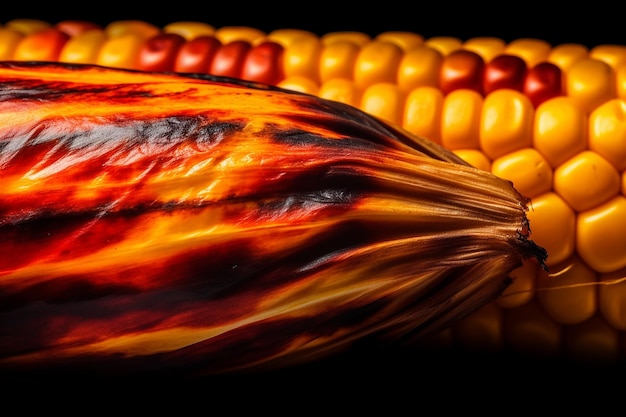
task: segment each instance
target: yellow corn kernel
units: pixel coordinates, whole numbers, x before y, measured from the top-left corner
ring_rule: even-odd
[[[527,259],[523,261],[522,266],[515,269],[509,275],[513,281],[511,285],[505,289],[501,296],[495,302],[499,307],[507,309],[510,308],[517,308],[533,299],[539,265],[535,261]]]
[[[553,188],[575,211],[579,212],[593,208],[607,201],[620,193],[620,174],[610,162],[595,152],[591,151],[583,151],[568,160],[555,169]]]
[[[403,54],[402,49],[393,43],[382,41],[372,41],[361,48],[356,59],[354,66],[354,73],[353,77],[356,83],[361,89],[377,83],[391,83],[396,84],[398,68]]]
[[[460,39],[456,37],[446,36],[435,36],[437,37],[432,37],[424,41],[424,44],[439,51],[443,56],[445,56],[454,51],[463,48],[463,43]]]
[[[482,95],[476,91],[468,89],[458,89],[451,92],[443,98],[441,125],[441,143],[447,148],[452,150],[459,149],[478,149],[480,145],[479,139],[480,121],[482,111],[483,99]]]
[[[389,31],[378,34],[375,38],[375,40],[388,42],[393,43],[400,47],[405,52],[410,50],[418,46],[423,44],[424,40],[423,36],[412,32],[404,31]]]
[[[535,300],[517,308],[504,310],[503,325],[503,337],[507,346],[515,353],[521,354],[526,357],[547,358],[556,358],[560,352],[561,348],[562,327],[548,316],[538,304]]]
[[[622,99],[614,99],[608,101],[597,108],[589,115],[589,149],[596,152],[612,164],[619,171],[626,169],[626,100]]]
[[[589,57],[589,50],[585,45],[574,43],[564,43],[556,46],[551,50],[546,59],[548,61],[558,66],[564,73],[567,72],[572,65],[580,60],[585,59]]]
[[[443,102],[443,94],[440,89],[433,87],[418,87],[410,92],[407,96],[404,109],[404,113],[401,122],[403,127],[410,132],[429,139],[437,143],[441,143],[441,118]]]
[[[454,335],[457,342],[466,349],[482,353],[487,352],[499,352],[503,350],[502,327],[502,310],[490,302],[469,316],[454,324]]]
[[[285,48],[289,46],[294,42],[302,38],[306,38],[310,40],[318,40],[318,37],[312,32],[306,30],[298,29],[278,29],[271,32],[266,36],[266,40],[270,41],[275,42],[281,45]]]
[[[626,196],[619,195],[599,206],[587,211],[578,213],[576,241],[576,249],[581,258],[596,271],[600,273],[608,273],[626,267]]]
[[[553,171],[550,165],[540,153],[532,147],[528,147],[520,150],[509,153],[495,159],[492,163],[492,173],[502,178],[512,181],[516,189],[525,196],[531,198],[549,192],[552,188]]]
[[[285,77],[304,77],[308,78],[312,81],[319,84],[320,80],[319,67],[320,57],[322,50],[322,44],[318,38],[300,37],[292,41],[283,51],[283,66]]]
[[[321,37],[321,41],[324,46],[330,45],[336,42],[351,42],[360,47],[362,47],[369,43],[372,39],[371,36],[363,32],[355,31],[339,31],[335,32],[330,32],[325,34]]]
[[[511,89],[499,89],[487,95],[484,99],[480,123],[479,138],[481,147],[487,156],[493,159],[513,151],[532,146],[532,133],[534,110],[530,99],[522,93]]]
[[[114,21],[106,25],[104,29],[108,38],[114,38],[121,37],[125,38],[129,35],[133,35],[139,38],[146,39],[154,36],[160,33],[160,28],[152,24],[142,20],[117,20],[119,21]]]
[[[572,97],[560,96],[545,101],[536,108],[533,129],[533,147],[542,153],[551,166],[555,167],[587,148],[587,117],[585,113]]]
[[[69,39],[63,48],[59,57],[59,61],[64,62],[73,63],[96,64],[98,61],[99,52],[107,39],[106,33],[101,29],[92,29],[81,33]]]
[[[476,53],[482,57],[485,63],[487,63],[497,56],[503,53],[506,46],[505,40],[495,37],[476,37],[467,40],[463,44],[463,49],[465,49]]]
[[[335,78],[327,81],[322,84],[319,89],[318,94],[321,98],[329,99],[351,105],[355,107],[359,107],[361,100],[361,91],[356,85],[353,80],[345,78]]]
[[[16,31],[24,35],[32,34],[52,27],[50,23],[42,20],[36,19],[14,19],[5,23],[5,27]]]
[[[317,95],[319,91],[319,84],[314,81],[310,78],[305,76],[299,76],[295,75],[293,76],[287,77],[278,83],[277,86],[283,88],[295,91],[297,91],[309,94]]]
[[[597,366],[602,364],[607,365],[615,364],[620,355],[620,343],[619,332],[612,328],[601,316],[597,315],[585,321],[572,326],[566,326],[563,336],[564,353],[565,357],[572,359],[579,363]]]
[[[320,53],[319,64],[319,75],[322,83],[335,78],[345,78],[352,79],[354,74],[355,63],[361,49],[353,42],[343,42],[336,42],[324,47]]]
[[[483,170],[489,172],[491,171],[491,162],[489,158],[480,150],[476,149],[456,149],[452,151],[462,159],[466,162],[475,167]]]
[[[133,33],[126,34],[108,38],[102,45],[97,58],[97,64],[105,66],[129,69],[135,69],[137,65],[137,57],[145,39],[142,35],[137,35]]]
[[[603,318],[614,328],[624,331],[626,331],[626,267],[616,271],[600,274],[598,281],[605,284],[599,286],[599,307]]]
[[[529,69],[541,62],[546,61],[552,48],[551,44],[541,39],[527,38],[519,38],[509,43],[504,49],[504,53],[517,56],[524,59]]]
[[[597,287],[593,285],[598,279],[597,274],[575,255],[566,260],[550,267],[551,273],[539,272],[537,279],[537,294],[539,302],[550,317],[558,323],[569,325],[583,322],[593,316],[597,311]]]
[[[626,46],[622,45],[606,44],[598,45],[592,48],[589,52],[589,58],[596,59],[604,62],[611,66],[614,69],[623,64],[626,63]]]
[[[549,255],[546,261],[547,266],[554,265],[567,259],[573,254],[575,249],[576,229],[576,214],[568,204],[557,194],[551,191],[540,196],[534,197],[528,215],[532,230],[533,240],[546,249]]]
[[[398,65],[397,82],[399,87],[404,91],[409,91],[415,88],[424,86],[439,87],[439,76],[444,56],[440,51],[434,48],[424,45],[422,45],[404,53]]]
[[[216,29],[214,26],[207,23],[196,21],[179,21],[168,24],[163,27],[163,32],[177,34],[189,41],[201,36],[214,36]]]
[[[237,40],[241,40],[253,44],[265,39],[266,33],[259,29],[253,27],[243,26],[225,26],[216,29],[213,35],[223,44],[227,44]]]
[[[405,101],[404,93],[400,91],[396,84],[388,83],[376,83],[366,88],[363,92],[361,100],[360,108],[366,112],[397,125],[401,125],[402,121],[402,115],[404,111]]]
[[[609,100],[617,97],[614,70],[610,65],[602,61],[589,58],[579,60],[573,64],[565,74],[565,91],[567,95],[575,99],[584,111],[588,114],[603,103]]]
[[[25,35],[18,31],[14,29],[7,27],[2,27],[0,30],[0,60],[11,60],[18,45]]]

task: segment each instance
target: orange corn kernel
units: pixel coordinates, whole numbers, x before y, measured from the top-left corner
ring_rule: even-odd
[[[436,49],[425,45],[422,45],[405,52],[398,65],[397,82],[400,88],[404,91],[409,91],[415,88],[424,86],[439,87],[439,76],[443,59],[443,54]]]
[[[598,45],[592,48],[589,52],[589,58],[596,59],[604,62],[611,66],[614,69],[626,63],[626,46],[622,45],[606,44],[602,45]]]
[[[492,172],[497,176],[512,181],[516,189],[524,195],[531,198],[550,191],[552,187],[553,172],[551,166],[537,150],[531,147],[509,153],[495,159],[492,163]]]
[[[188,41],[205,36],[212,36],[215,34],[216,28],[212,25],[203,22],[195,21],[179,21],[168,24],[163,27],[163,32],[166,33],[176,34],[181,36]]]
[[[140,38],[146,39],[155,36],[162,31],[160,28],[152,24],[142,20],[118,20],[108,24],[104,29],[109,38],[125,37],[130,34]]]
[[[555,46],[548,55],[546,61],[557,65],[563,72],[567,72],[574,63],[578,61],[589,57],[589,50],[585,45],[574,43],[568,43]]]
[[[532,129],[534,117],[534,110],[529,98],[520,92],[508,89],[500,89],[486,96],[483,103],[480,125],[480,141],[481,147],[487,156],[494,159],[507,153],[532,146]]]
[[[553,192],[549,192],[542,195],[534,197],[531,203],[531,207],[527,215],[531,225],[532,231],[532,239],[547,250],[549,255],[546,261],[547,266],[554,265],[567,259],[575,252],[576,230],[576,214],[568,204],[557,194]]]
[[[99,53],[107,38],[103,29],[93,29],[81,33],[69,39],[64,46],[59,56],[59,61],[64,62],[73,63],[96,64],[98,60]]]
[[[480,120],[482,111],[483,99],[482,95],[473,90],[467,89],[458,89],[448,94],[443,100],[441,114],[442,112],[441,125],[441,143],[447,148],[452,150],[459,149],[479,149],[480,144],[479,142]]]
[[[467,40],[463,44],[463,49],[469,50],[478,54],[482,57],[485,63],[487,63],[497,56],[503,53],[506,44],[504,40],[496,37],[476,37]]]
[[[27,35],[19,41],[14,51],[14,59],[21,61],[58,61],[59,56],[64,46],[69,39],[69,36],[60,30],[54,27],[50,27]]]
[[[551,44],[541,39],[527,38],[522,38],[511,41],[504,49],[504,53],[518,56],[525,60],[529,68],[533,67],[539,63],[547,60],[548,57],[552,48]]]
[[[14,19],[5,23],[5,27],[16,31],[24,35],[28,35],[53,27],[50,23],[42,20],[36,19]]]
[[[443,36],[435,36],[437,37],[432,37],[424,41],[424,44],[439,51],[443,56],[446,56],[452,52],[462,48],[464,43],[457,37]]]
[[[222,45],[218,39],[212,36],[199,36],[191,40],[186,41],[179,49],[174,66],[174,71],[178,72],[199,73],[208,73],[216,53]]]
[[[280,82],[276,85],[279,87],[291,90],[309,94],[317,95],[319,92],[319,84],[310,78],[302,76],[291,76],[285,78]]]
[[[396,84],[389,83],[376,83],[366,88],[363,92],[361,100],[360,109],[368,113],[381,118],[396,125],[401,125],[405,102],[405,97],[404,93],[400,91]]]
[[[449,93],[457,89],[471,89],[483,94],[484,62],[481,56],[476,53],[466,50],[460,49],[450,53],[444,57],[441,68],[439,85],[444,95]]]
[[[495,301],[498,306],[506,309],[511,308],[516,308],[531,301],[534,296],[534,291],[536,284],[537,275],[539,266],[535,261],[529,260],[525,260],[521,266],[512,271],[509,275],[513,281],[511,285],[505,289],[501,296]]]
[[[404,128],[412,133],[429,139],[437,143],[441,143],[441,123],[442,117],[443,95],[440,89],[433,87],[420,87],[411,91],[406,98],[403,117],[401,121]]]
[[[595,366],[601,365],[606,366],[616,363],[620,356],[620,337],[619,332],[612,328],[600,315],[596,315],[585,321],[572,326],[567,326],[563,334],[564,346],[564,356],[579,363]]]
[[[589,148],[596,152],[612,164],[619,171],[626,169],[626,100],[622,99],[614,99],[608,101],[595,109],[589,116]]]
[[[252,45],[265,39],[266,33],[259,29],[253,27],[243,26],[225,26],[215,30],[214,34],[212,35],[219,39],[222,44],[227,44],[236,41],[241,41],[246,42]]]
[[[587,116],[575,100],[567,96],[562,96],[548,100],[536,108],[535,113],[533,131],[533,147],[543,155],[553,168],[558,166],[568,159],[585,150],[587,146]]]
[[[354,75],[356,61],[360,51],[360,47],[351,42],[345,41],[340,41],[328,45],[323,48],[320,55],[319,68],[320,81],[324,82],[336,78],[346,78],[351,79]]]
[[[604,203],[587,211],[578,213],[576,241],[576,249],[581,258],[596,271],[603,273],[611,272],[626,267],[626,196],[619,195]]]
[[[126,34],[108,38],[102,45],[97,57],[97,64],[107,66],[119,68],[134,69],[136,68],[137,57],[144,42],[144,35],[138,35],[131,32]]]
[[[597,280],[597,274],[575,255],[566,260],[550,267],[551,274],[539,273],[537,279],[538,300],[548,315],[558,323],[569,325],[583,322],[593,316],[597,310],[597,287],[593,285]]]
[[[452,151],[462,159],[466,162],[475,167],[483,170],[489,172],[491,171],[491,162],[489,158],[481,151],[477,149],[456,149]]]
[[[599,285],[599,306],[601,314],[611,326],[622,331],[626,331],[626,267],[616,271],[600,274],[599,281],[605,285]]]
[[[354,79],[357,85],[361,88],[365,88],[374,84],[381,83],[397,83],[397,78],[398,68],[403,55],[403,51],[400,47],[393,43],[382,41],[372,41],[362,47],[357,56],[354,65]]]
[[[6,27],[0,27],[0,60],[12,60],[14,56],[16,47],[25,35],[20,32],[14,29]]]
[[[369,43],[373,39],[367,34],[362,32],[356,31],[339,31],[335,32],[330,32],[325,34],[321,37],[321,41],[324,46],[330,45],[336,42],[350,42],[360,47],[362,47]]]
[[[284,47],[288,47],[294,42],[300,39],[304,38],[317,41],[318,37],[312,32],[306,30],[300,29],[278,29],[271,32],[266,35],[266,40],[271,41],[278,43]]]
[[[594,151],[583,151],[568,160],[555,169],[554,176],[554,190],[577,212],[587,210],[602,204],[620,193],[621,179],[619,173],[612,164]]]
[[[321,98],[329,99],[351,105],[355,107],[359,106],[361,102],[361,91],[356,85],[353,80],[345,78],[334,78],[325,82],[320,86],[318,94]]]
[[[322,48],[322,42],[317,38],[302,37],[295,40],[285,47],[283,54],[284,73],[286,77],[304,77],[309,79],[318,84],[320,83],[319,65]]]
[[[390,42],[395,44],[401,48],[405,52],[410,50],[424,43],[424,37],[418,34],[412,32],[404,31],[389,31],[378,34],[374,40]]]
[[[469,316],[462,319],[456,323],[453,328],[454,336],[457,342],[466,349],[482,353],[489,352],[499,352],[503,350],[502,325],[503,318],[502,310],[492,303],[485,305]]]
[[[588,114],[600,105],[609,100],[617,97],[614,70],[609,64],[599,60],[588,58],[577,61],[571,66],[567,72],[565,78],[565,91],[567,95],[575,99],[584,111]]]
[[[562,334],[562,327],[548,316],[538,304],[537,302],[533,301],[514,309],[508,309],[504,310],[503,324],[503,335],[506,345],[512,352],[520,354],[526,357],[541,358],[557,358],[561,350]]]

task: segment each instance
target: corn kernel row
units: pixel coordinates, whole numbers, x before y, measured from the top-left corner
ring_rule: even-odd
[[[160,71],[203,72],[268,83],[348,103],[448,147],[474,165],[513,181],[520,192],[532,198],[531,224],[534,240],[548,250],[551,277],[531,261],[512,273],[515,280],[504,296],[440,335],[445,343],[459,343],[482,350],[489,349],[596,359],[626,358],[626,283],[619,281],[626,276],[626,81],[626,45],[600,45],[591,49],[577,44],[551,45],[539,39],[522,39],[507,44],[498,38],[476,38],[465,41],[451,37],[425,38],[410,32],[384,32],[374,38],[359,32],[335,32],[320,37],[298,29],[277,30],[268,34],[247,26],[217,28],[202,22],[175,22],[162,29],[143,21],[116,21],[103,28],[88,22],[64,21],[55,25],[35,20],[15,20],[0,27],[0,59],[61,61]]]

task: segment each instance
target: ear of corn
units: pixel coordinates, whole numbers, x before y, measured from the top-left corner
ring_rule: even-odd
[[[626,143],[622,121],[626,97],[626,45],[600,45],[590,48],[577,44],[550,45],[539,39],[520,39],[508,44],[494,36],[464,40],[445,36],[426,39],[415,33],[391,32],[372,37],[358,32],[333,32],[322,37],[292,28],[264,34],[252,28],[234,27],[218,29],[201,22],[175,22],[159,32],[179,34],[186,39],[176,59],[186,62],[203,62],[202,66],[173,68],[205,73],[214,56],[215,47],[199,45],[243,40],[251,45],[249,53],[262,41],[274,42],[279,53],[266,55],[266,67],[281,72],[272,83],[352,105],[440,143],[468,162],[512,181],[523,194],[532,199],[529,217],[533,226],[533,239],[549,251],[547,262],[554,276],[549,276],[532,262],[513,272],[514,281],[500,299],[443,332],[436,342],[445,346],[459,344],[483,349],[508,350],[532,355],[583,358],[603,362],[626,357],[626,284],[622,283],[626,274]],[[135,21],[120,21],[103,28],[80,24],[70,34],[65,21],[55,25],[27,19],[8,22],[0,31],[0,59],[22,59],[20,54],[33,56],[34,34],[54,26],[70,36],[57,59],[141,69],[145,64],[138,59],[139,44],[160,31],[155,26]],[[64,38],[56,36],[38,46],[47,51],[57,51]],[[559,288],[560,283],[575,282],[578,288]],[[585,297],[569,297],[574,292],[587,293]],[[386,56],[377,60],[375,50]],[[113,58],[124,51],[124,59]]]

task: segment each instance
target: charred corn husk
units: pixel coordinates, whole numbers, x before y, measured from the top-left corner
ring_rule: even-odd
[[[317,359],[347,348],[365,336],[384,342],[414,339],[439,331],[494,299],[509,285],[508,274],[529,258],[543,264],[547,253],[532,241],[526,214],[529,202],[510,182],[473,167],[439,145],[401,130],[348,105],[269,86],[206,75],[153,73],[76,64],[9,62],[0,64],[0,350],[0,366],[5,369],[86,369],[108,373],[150,370],[205,374],[280,367]]]

